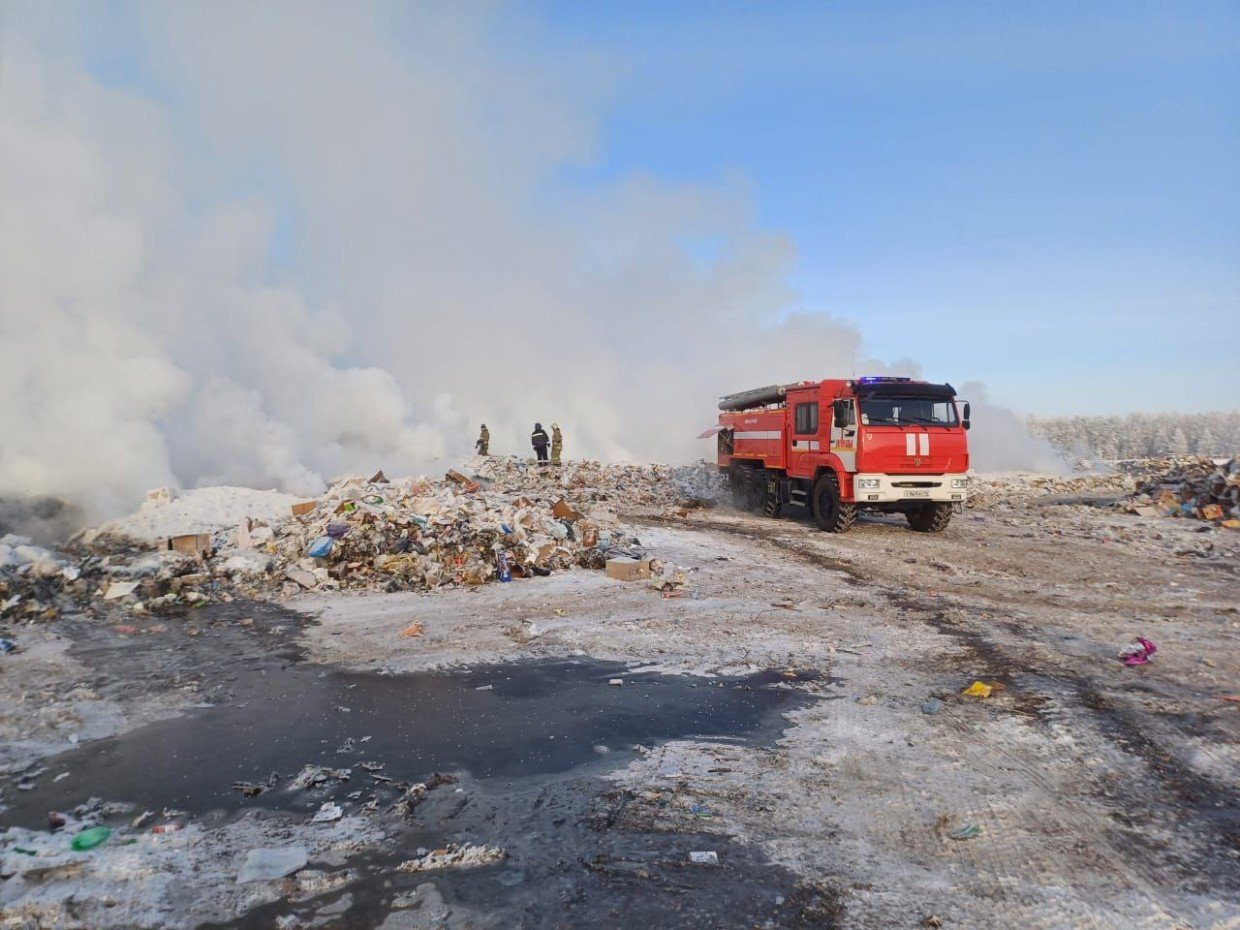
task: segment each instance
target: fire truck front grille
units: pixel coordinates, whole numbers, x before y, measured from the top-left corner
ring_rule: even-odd
[[[895,481],[890,484],[896,488],[936,488],[942,486],[942,482],[920,481]]]

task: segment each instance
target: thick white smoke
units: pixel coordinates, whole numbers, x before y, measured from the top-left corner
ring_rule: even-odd
[[[491,427],[493,451],[526,451],[533,421],[563,426],[570,456],[679,461],[710,453],[694,434],[713,420],[716,395],[769,382],[854,373],[861,345],[856,329],[818,314],[782,318],[793,251],[787,239],[756,229],[744,193],[727,184],[671,185],[639,176],[575,193],[557,172],[591,156],[608,88],[605,69],[587,60],[548,62],[496,50],[494,10],[463,15],[459,3],[408,10],[403,5],[214,3],[151,6],[136,13],[143,47],[97,48],[93,8],[8,5],[0,67],[0,492],[59,494],[84,502],[94,517],[125,510],[151,486],[239,483],[310,493],[335,474],[384,468],[397,473],[470,449],[481,421]],[[96,61],[123,53],[134,60],[104,81]],[[718,247],[709,261],[684,244],[706,238]]]
[[[1032,436],[1017,414],[990,401],[985,386],[979,382],[965,382],[961,388],[960,400],[969,400],[972,409],[971,414],[974,425],[969,442],[971,465],[974,470],[984,472],[1023,471],[1057,474],[1067,473],[1070,469],[1068,463],[1050,443]]]

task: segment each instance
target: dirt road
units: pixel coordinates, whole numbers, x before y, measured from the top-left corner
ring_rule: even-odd
[[[384,719],[410,728],[392,747],[423,742],[418,725],[460,729],[434,764],[461,759],[458,789],[438,789],[402,833],[382,811],[367,817],[363,796],[335,795],[347,811],[338,835],[310,834],[304,819],[326,795],[271,806],[255,828],[245,807],[190,818],[197,866],[176,874],[212,907],[167,908],[169,859],[140,838],[146,872],[95,874],[109,847],[68,877],[23,878],[32,863],[12,850],[37,834],[9,830],[2,855],[6,926],[106,926],[194,925],[372,927],[746,926],[872,928],[961,927],[1233,928],[1240,926],[1240,705],[1235,704],[1240,639],[1238,533],[1199,533],[1197,524],[1031,500],[961,515],[942,536],[911,533],[899,519],[867,521],[845,536],[824,535],[805,522],[718,511],[633,516],[650,554],[688,570],[689,591],[679,598],[587,571],[429,594],[299,597],[242,625],[244,606],[207,615],[197,636],[175,626],[108,652],[109,630],[70,634],[77,689],[42,666],[45,717],[13,733],[9,755],[46,758],[56,710],[71,701],[90,738],[150,720],[161,695],[179,694],[165,714],[200,696],[281,715],[264,682],[284,666],[303,676],[278,694],[320,695],[318,680],[335,682],[321,713],[333,713],[330,754],[349,727],[342,673],[370,695],[404,694]],[[227,850],[273,842],[272,831],[307,845],[329,882],[308,891],[280,882],[237,887]],[[413,876],[403,886],[394,867],[414,842],[483,843],[509,851],[502,865]],[[530,747],[586,733],[563,767],[487,771],[489,759],[547,755]],[[706,690],[796,695],[796,703],[737,713],[696,699]],[[415,710],[411,690],[382,687],[391,676],[428,676],[435,702]],[[1151,664],[1128,668],[1115,655],[1136,634],[1159,646]],[[161,685],[127,690],[135,648]],[[405,764],[411,781],[431,774],[389,746],[386,772]],[[975,680],[1003,686],[984,699],[960,695]],[[715,850],[719,864],[687,865],[689,850]],[[565,676],[561,661],[613,663]],[[61,642],[4,658],[30,663]],[[86,888],[113,896],[108,908],[84,900]],[[513,743],[495,735],[520,725],[524,735]],[[14,674],[0,678],[13,708]]]

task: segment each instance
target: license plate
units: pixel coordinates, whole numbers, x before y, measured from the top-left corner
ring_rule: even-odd
[[[917,489],[905,491],[908,498],[928,498],[930,492],[927,490],[918,490]]]

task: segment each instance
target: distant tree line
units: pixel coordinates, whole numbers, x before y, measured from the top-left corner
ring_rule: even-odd
[[[1110,460],[1157,457],[1191,454],[1214,457],[1233,456],[1240,453],[1240,410],[1199,414],[1132,413],[1122,417],[1116,416],[1028,417],[1027,422],[1030,434],[1047,441],[1066,454]]]

